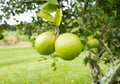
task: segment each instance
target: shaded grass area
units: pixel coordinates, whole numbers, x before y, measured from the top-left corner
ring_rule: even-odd
[[[79,57],[71,61],[65,61],[61,59],[58,58],[58,60],[56,64],[57,68],[56,72],[51,69],[51,64],[53,61],[51,58],[44,61],[37,62],[39,61],[40,56],[32,47],[28,47],[26,48],[4,48],[0,49],[0,84],[91,84],[90,73],[88,66],[86,66],[83,64],[83,60],[85,56],[86,53],[81,54]]]

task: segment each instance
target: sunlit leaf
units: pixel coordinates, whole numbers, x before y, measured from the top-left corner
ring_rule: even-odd
[[[51,22],[54,22],[54,17],[48,13],[46,12],[40,11],[42,12],[37,13],[37,17],[38,16],[41,18]]]
[[[117,17],[117,12],[118,11],[114,10],[112,12],[115,18]]]
[[[58,5],[58,1],[56,0],[48,0],[49,3],[53,4]]]
[[[86,66],[88,63],[88,57],[85,57],[83,61],[83,62]]]
[[[57,11],[57,9],[56,5],[52,4],[47,2],[48,3],[44,3],[41,7],[41,10],[46,12],[51,13]]]
[[[104,21],[105,23],[108,22],[108,15],[106,14],[104,14]]]
[[[71,32],[76,32],[81,28],[79,26],[77,27],[72,28]]]
[[[59,27],[62,20],[62,9],[58,9],[56,12],[55,17],[55,22],[56,26],[58,26]]]

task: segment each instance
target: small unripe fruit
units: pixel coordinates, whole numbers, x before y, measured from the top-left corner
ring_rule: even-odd
[[[88,47],[93,48],[97,48],[99,45],[99,41],[96,39],[94,38],[87,41],[87,43]]]

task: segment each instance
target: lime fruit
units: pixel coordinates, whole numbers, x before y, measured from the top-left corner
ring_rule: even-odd
[[[56,37],[54,33],[55,32],[45,32],[41,34],[36,38],[35,44],[35,48],[40,54],[44,55],[48,55],[52,54],[55,50],[54,44],[55,44]]]
[[[87,41],[87,43],[88,47],[93,48],[97,48],[99,45],[99,41],[96,39],[94,38]]]
[[[93,35],[91,35],[87,37],[87,40],[89,40],[93,39]]]
[[[58,56],[63,59],[66,60],[71,60],[78,56],[81,52],[82,50],[82,44],[79,37],[77,35],[69,33],[63,33],[65,34],[61,34],[60,37],[59,35],[55,42],[55,50]]]

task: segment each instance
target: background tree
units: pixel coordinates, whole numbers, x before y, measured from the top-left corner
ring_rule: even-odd
[[[58,0],[58,4],[54,4],[57,9],[61,8],[63,16],[62,17],[62,21],[59,27],[59,32],[60,34],[66,32],[70,32],[75,34],[79,36],[84,46],[84,47],[83,51],[87,50],[89,51],[88,56],[84,59],[84,63],[87,64],[88,63],[90,67],[91,71],[91,75],[92,81],[93,84],[101,84],[105,83],[110,84],[116,84],[119,82],[120,76],[120,49],[120,23],[119,25],[120,19],[120,0]],[[1,0],[0,2],[1,4],[0,9],[2,13],[1,12],[0,19],[5,23],[0,25],[0,31],[3,31],[8,25],[6,21],[3,21],[5,18],[8,19],[12,16],[26,12],[34,10],[37,14],[40,10],[41,12],[41,7],[46,1],[42,0],[17,0],[13,0],[5,1]],[[41,18],[37,18],[33,17],[31,18],[33,19],[31,23],[27,23],[21,22],[17,25],[17,29],[18,29],[26,34],[28,34],[30,39],[32,39],[37,35],[47,30],[56,30],[58,27],[52,22],[46,21]],[[98,40],[99,40],[100,45],[96,48],[92,48],[88,46],[87,42],[89,38],[94,38]],[[105,65],[107,62],[109,65],[108,71],[105,74],[98,63],[104,61]],[[53,9],[53,6],[51,6],[51,9]],[[48,0],[48,1],[52,1],[53,0]],[[18,21],[20,20],[15,20]]]

